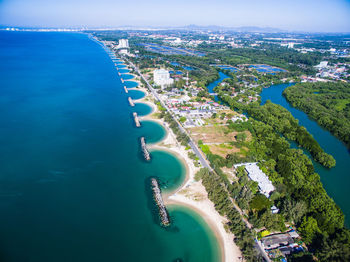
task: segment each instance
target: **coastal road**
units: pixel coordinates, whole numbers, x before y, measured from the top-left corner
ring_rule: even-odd
[[[165,104],[160,98],[158,94],[148,81],[141,73],[137,67],[130,61],[126,59],[128,62],[145,82],[155,99],[160,102],[162,106],[163,106],[176,122],[181,132],[186,134],[189,138],[189,142],[188,144],[192,149],[198,158],[202,166],[207,168],[211,171],[214,171],[213,170],[209,164],[209,162],[198,147],[197,146],[187,131],[177,119],[175,115],[173,113]],[[264,249],[261,245],[260,241],[255,240],[256,245],[254,246],[257,250],[267,262],[271,261],[267,255]],[[230,199],[234,205],[234,206],[239,212],[244,222],[248,228],[252,229],[252,225],[245,219],[243,214],[241,210],[236,204],[231,197]]]
[[[203,167],[207,168],[211,171],[214,171],[213,170],[210,165],[209,162],[197,146],[187,131],[177,119],[175,115],[173,113],[165,104],[161,99],[156,91],[148,81],[142,74],[139,70],[132,62],[125,58],[125,59],[134,69],[140,77],[144,80],[155,99],[160,102],[162,106],[163,106],[176,122],[181,132],[186,134],[189,138],[189,142],[188,144],[194,152],[199,159],[200,162]]]

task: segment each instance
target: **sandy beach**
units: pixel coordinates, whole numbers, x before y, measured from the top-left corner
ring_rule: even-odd
[[[241,253],[239,249],[233,241],[234,235],[228,232],[224,229],[224,224],[228,221],[215,210],[214,204],[208,199],[206,190],[200,181],[195,181],[194,178],[195,173],[200,169],[195,167],[192,160],[188,156],[184,146],[179,146],[175,137],[171,130],[167,129],[168,136],[158,144],[150,146],[150,149],[165,150],[176,155],[184,164],[186,168],[186,177],[182,185],[178,189],[173,192],[168,193],[163,196],[166,205],[184,205],[194,210],[202,216],[202,217],[208,224],[215,234],[220,244],[223,261],[240,261]]]
[[[142,120],[147,120],[154,121],[163,126],[166,130],[166,137],[160,142],[153,144],[147,144],[150,151],[155,150],[163,150],[175,155],[184,165],[186,169],[186,176],[181,186],[174,191],[163,194],[164,201],[166,205],[182,205],[190,208],[199,214],[207,223],[213,231],[220,245],[222,261],[242,261],[241,259],[242,255],[239,249],[233,241],[234,237],[232,233],[226,231],[224,225],[228,220],[220,215],[215,209],[214,204],[208,199],[206,190],[200,181],[194,181],[194,175],[199,169],[188,156],[188,152],[185,147],[180,145],[177,140],[175,135],[167,124],[153,115],[158,112],[158,107],[152,102],[154,97],[151,97],[146,89],[139,86],[132,90],[138,90],[146,93],[146,96],[134,101],[137,103],[145,103],[152,107],[152,113],[146,116],[140,117],[141,123],[142,125]]]

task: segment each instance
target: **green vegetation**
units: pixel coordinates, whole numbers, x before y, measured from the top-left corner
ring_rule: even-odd
[[[186,120],[186,117],[180,117],[179,121],[182,123],[186,122],[187,118]]]
[[[271,180],[275,185],[280,195],[274,202],[283,210],[285,201],[292,201],[293,206],[300,202],[307,205],[308,211],[308,216],[314,217],[317,221],[320,228],[325,232],[333,233],[336,228],[343,228],[344,218],[342,212],[332,199],[326,193],[323,187],[318,174],[314,173],[314,169],[311,161],[301,150],[291,149],[288,142],[277,133],[273,131],[273,127],[256,120],[252,120],[252,127],[251,132],[255,137],[252,148],[250,152],[256,156],[257,160],[262,159],[266,160],[261,163]],[[287,212],[285,217],[293,218],[298,225],[300,214],[291,214]],[[296,211],[304,209],[299,207]]]
[[[240,142],[244,142],[246,140],[247,136],[246,134],[242,132],[243,133],[238,133],[235,138],[236,138],[236,141]]]
[[[214,170],[202,169],[195,174],[195,180],[201,180],[206,189],[209,198],[214,204],[217,211],[228,218],[229,222],[225,227],[235,234],[235,243],[240,247],[246,261],[260,261],[254,246],[254,234],[249,224],[256,228],[264,228],[268,231],[286,231],[286,222],[296,226],[308,247],[310,252],[295,254],[289,257],[290,261],[313,261],[312,253],[321,261],[350,261],[350,231],[344,227],[344,215],[338,206],[326,193],[309,157],[299,149],[291,149],[288,141],[293,141],[310,152],[313,158],[324,166],[330,168],[336,164],[332,156],[324,152],[318,143],[306,129],[284,108],[270,102],[260,107],[258,96],[263,87],[284,81],[297,80],[301,73],[311,74],[315,72],[313,66],[319,63],[329,53],[311,52],[306,54],[274,44],[264,43],[257,47],[251,47],[248,39],[242,39],[243,48],[230,48],[223,44],[200,44],[199,49],[207,53],[206,57],[184,56],[167,56],[149,52],[136,44],[146,41],[150,43],[150,38],[130,38],[131,49],[137,48],[140,52],[138,56],[130,59],[142,70],[164,67],[183,70],[179,67],[171,65],[170,60],[196,68],[189,73],[190,80],[198,82],[193,85],[203,88],[193,100],[200,101],[210,97],[205,87],[218,78],[218,71],[222,71],[231,77],[214,89],[222,101],[238,112],[247,112],[252,118],[246,122],[227,120],[227,130],[237,132],[233,141],[226,141],[224,147],[236,147],[240,152],[230,153],[223,157],[210,152],[210,147],[199,140],[198,145],[206,155]],[[293,105],[304,111],[347,144],[350,145],[350,85],[343,83],[317,83],[309,84],[303,83],[287,88],[283,93]],[[227,176],[222,168],[232,168],[233,164],[254,161],[266,173],[276,189],[269,198],[259,193],[258,184],[249,179],[243,167],[237,167],[235,175]],[[183,146],[188,144],[189,138],[181,132],[175,120],[159,105],[159,116],[167,122]],[[268,64],[289,70],[274,75],[261,73],[248,69],[248,64]],[[219,63],[237,66],[241,69],[235,73],[210,66]],[[170,88],[182,88],[185,82],[181,80]],[[273,214],[270,209],[273,204],[281,211],[277,214]],[[188,151],[188,156],[196,162],[198,159],[194,153]],[[211,118],[224,119],[225,114],[214,114]],[[160,44],[162,40],[151,40]],[[179,122],[187,121],[183,116]],[[113,39],[109,34],[108,39]]]
[[[192,80],[197,81],[197,86],[203,88],[203,90],[206,90],[206,86],[208,85],[219,78],[218,71],[214,68],[209,65],[209,64],[213,63],[212,59],[208,59],[208,57],[185,56],[175,55],[177,56],[166,56],[170,60],[174,61],[174,60],[180,63],[185,64],[191,67],[196,68],[196,70],[189,71],[189,76]],[[168,66],[172,66],[169,63]],[[180,69],[182,68],[177,68]]]
[[[233,109],[237,109],[241,111],[247,111],[250,116],[267,124],[273,127],[274,131],[279,133],[289,140],[294,141],[300,146],[309,151],[313,158],[325,167],[330,168],[335,166],[336,162],[332,156],[324,152],[324,151],[310,133],[302,126],[300,126],[298,120],[294,118],[289,111],[281,106],[268,101],[262,107],[257,103],[252,103],[248,105],[243,104],[225,93],[221,91],[220,98],[228,104]],[[229,125],[236,125],[232,123]]]
[[[281,106],[268,101],[267,103],[261,106],[255,104],[249,107],[248,108],[248,113],[254,118],[262,121],[268,124],[273,127],[275,131],[282,134],[289,140],[297,142],[301,146],[310,152],[314,159],[320,163],[324,166],[330,168],[335,166],[336,162],[334,158],[330,155],[324,152],[318,143],[312,136],[304,127],[299,125],[298,120],[294,118],[290,112],[286,109]]]
[[[167,111],[162,110],[160,114],[160,117],[164,119],[168,124],[169,122],[169,126],[172,130],[176,136],[177,140],[184,146],[187,146],[189,141],[189,137],[184,133],[181,132],[177,123]]]
[[[344,217],[341,210],[327,194],[322,185],[319,175],[315,173],[311,160],[300,150],[291,148],[287,140],[270,125],[260,121],[252,119],[246,122],[233,124],[233,126],[241,131],[245,129],[249,130],[253,137],[249,142],[243,142],[249,150],[244,157],[236,154],[229,155],[225,158],[209,153],[207,156],[221,181],[221,185],[225,188],[231,198],[248,214],[249,222],[257,228],[265,227],[268,231],[282,231],[286,229],[284,223],[287,221],[296,225],[301,235],[306,237],[306,241],[311,251],[316,254],[321,261],[325,261],[326,254],[320,251],[326,246],[332,246],[336,249],[332,251],[335,258],[344,254],[344,249],[349,251],[350,235],[348,230],[344,228]],[[236,168],[236,181],[230,182],[220,168],[224,166],[232,166],[232,162],[243,162],[248,159],[252,161],[258,161],[260,167],[269,177],[277,189],[268,199],[258,193],[257,184],[249,179],[243,167]],[[272,204],[277,206],[280,210],[280,214],[272,214],[270,208]],[[217,199],[216,206],[226,206],[227,202],[223,197],[219,203]]]
[[[302,110],[317,122],[321,126],[325,128],[340,139],[350,148],[350,84],[341,82],[331,83],[332,82],[326,83],[316,82],[318,83],[302,83],[286,88],[283,93],[286,98],[293,106]]]
[[[225,186],[226,181],[221,177],[215,173],[210,173],[208,169],[202,168],[196,175],[196,179],[202,179],[202,183],[206,189],[209,198],[214,204],[217,211],[222,215],[226,216],[229,221],[226,226],[235,236],[234,242],[239,246],[246,261],[262,261],[262,260],[254,247],[254,235],[252,231],[246,225],[242,219],[240,214],[235,208],[233,204],[230,199],[229,194],[226,189]]]
[[[318,64],[322,59],[324,55],[318,52],[303,54],[295,50],[272,44],[264,44],[256,48],[240,48],[228,49],[230,48],[223,49],[208,47],[203,44],[201,50],[207,53],[207,57],[218,59],[223,63],[232,65],[245,64],[267,64],[287,69],[293,71],[313,72],[312,66]],[[298,66],[300,63],[303,67]]]
[[[263,210],[268,209],[271,207],[271,201],[265,196],[261,194],[256,194],[252,199],[250,203],[250,208],[253,210],[258,211],[258,212]]]

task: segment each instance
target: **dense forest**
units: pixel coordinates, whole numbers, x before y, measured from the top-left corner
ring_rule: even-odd
[[[248,107],[248,111],[249,115],[256,119],[260,120],[268,124],[273,127],[275,131],[282,134],[289,140],[297,142],[300,146],[308,150],[315,160],[320,163],[324,166],[330,168],[335,166],[336,162],[334,158],[330,155],[324,152],[320,145],[306,129],[306,128],[300,125],[297,119],[295,119],[289,111],[281,106],[273,103],[267,100],[267,103],[261,106],[254,104]]]
[[[350,84],[342,82],[328,82],[326,83],[318,82],[316,83],[300,83],[286,88],[283,94],[286,98],[293,106],[302,110],[317,122],[321,126],[325,128],[345,143],[349,149],[350,145]]]
[[[310,133],[303,126],[299,125],[298,120],[294,118],[290,112],[281,106],[268,101],[262,106],[257,103],[252,103],[248,105],[244,105],[235,99],[227,95],[223,92],[219,93],[220,98],[228,104],[233,110],[237,109],[248,112],[250,116],[267,124],[273,127],[274,131],[282,135],[289,140],[297,142],[298,145],[309,151],[315,160],[327,168],[335,167],[336,163],[335,159],[324,151]]]
[[[256,228],[264,227],[271,231],[286,230],[284,223],[288,222],[296,225],[310,251],[316,255],[320,261],[348,261],[350,257],[350,233],[344,226],[344,217],[342,212],[333,200],[329,197],[324,189],[319,176],[314,170],[311,160],[299,149],[292,149],[286,139],[278,134],[272,126],[261,121],[251,119],[247,122],[235,124],[230,127],[238,131],[247,130],[252,134],[253,138],[250,142],[243,142],[244,146],[248,147],[249,151],[243,156],[238,153],[230,154],[223,158],[210,152],[206,153],[208,158],[214,168],[216,180],[222,181],[217,186],[213,187],[216,183],[212,180],[203,184],[208,183],[209,198],[214,202],[218,210],[224,210],[232,205],[228,200],[233,199],[240,209],[247,211],[249,222]],[[229,181],[226,175],[220,169],[225,166],[230,167],[235,163],[247,162],[245,161],[258,161],[260,167],[269,177],[276,189],[268,199],[258,192],[256,183],[250,180],[243,169],[236,168],[236,181]],[[281,210],[280,214],[271,214],[270,209],[271,205],[275,205]],[[249,232],[247,228],[239,226],[243,230]],[[310,256],[305,253],[305,259]],[[291,261],[302,261],[296,259]],[[227,215],[226,210],[223,214]]]

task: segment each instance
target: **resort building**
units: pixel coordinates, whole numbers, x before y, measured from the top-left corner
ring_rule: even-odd
[[[116,48],[120,54],[126,54],[126,56],[129,52],[129,46],[128,39],[120,39],[119,42],[118,46]]]
[[[169,86],[173,84],[174,83],[174,79],[170,78],[170,72],[164,69],[157,69],[155,70],[154,71],[154,83],[157,85],[162,87],[163,88],[167,86]]]
[[[129,48],[129,46],[128,39],[121,39],[120,38],[119,43],[117,47],[118,48]]]
[[[239,166],[244,166],[249,178],[254,181],[258,183],[259,190],[261,194],[265,195],[268,199],[270,197],[270,193],[275,190],[275,189],[272,183],[266,175],[266,174],[262,172],[257,163],[245,163],[241,164],[234,165],[235,169]]]

